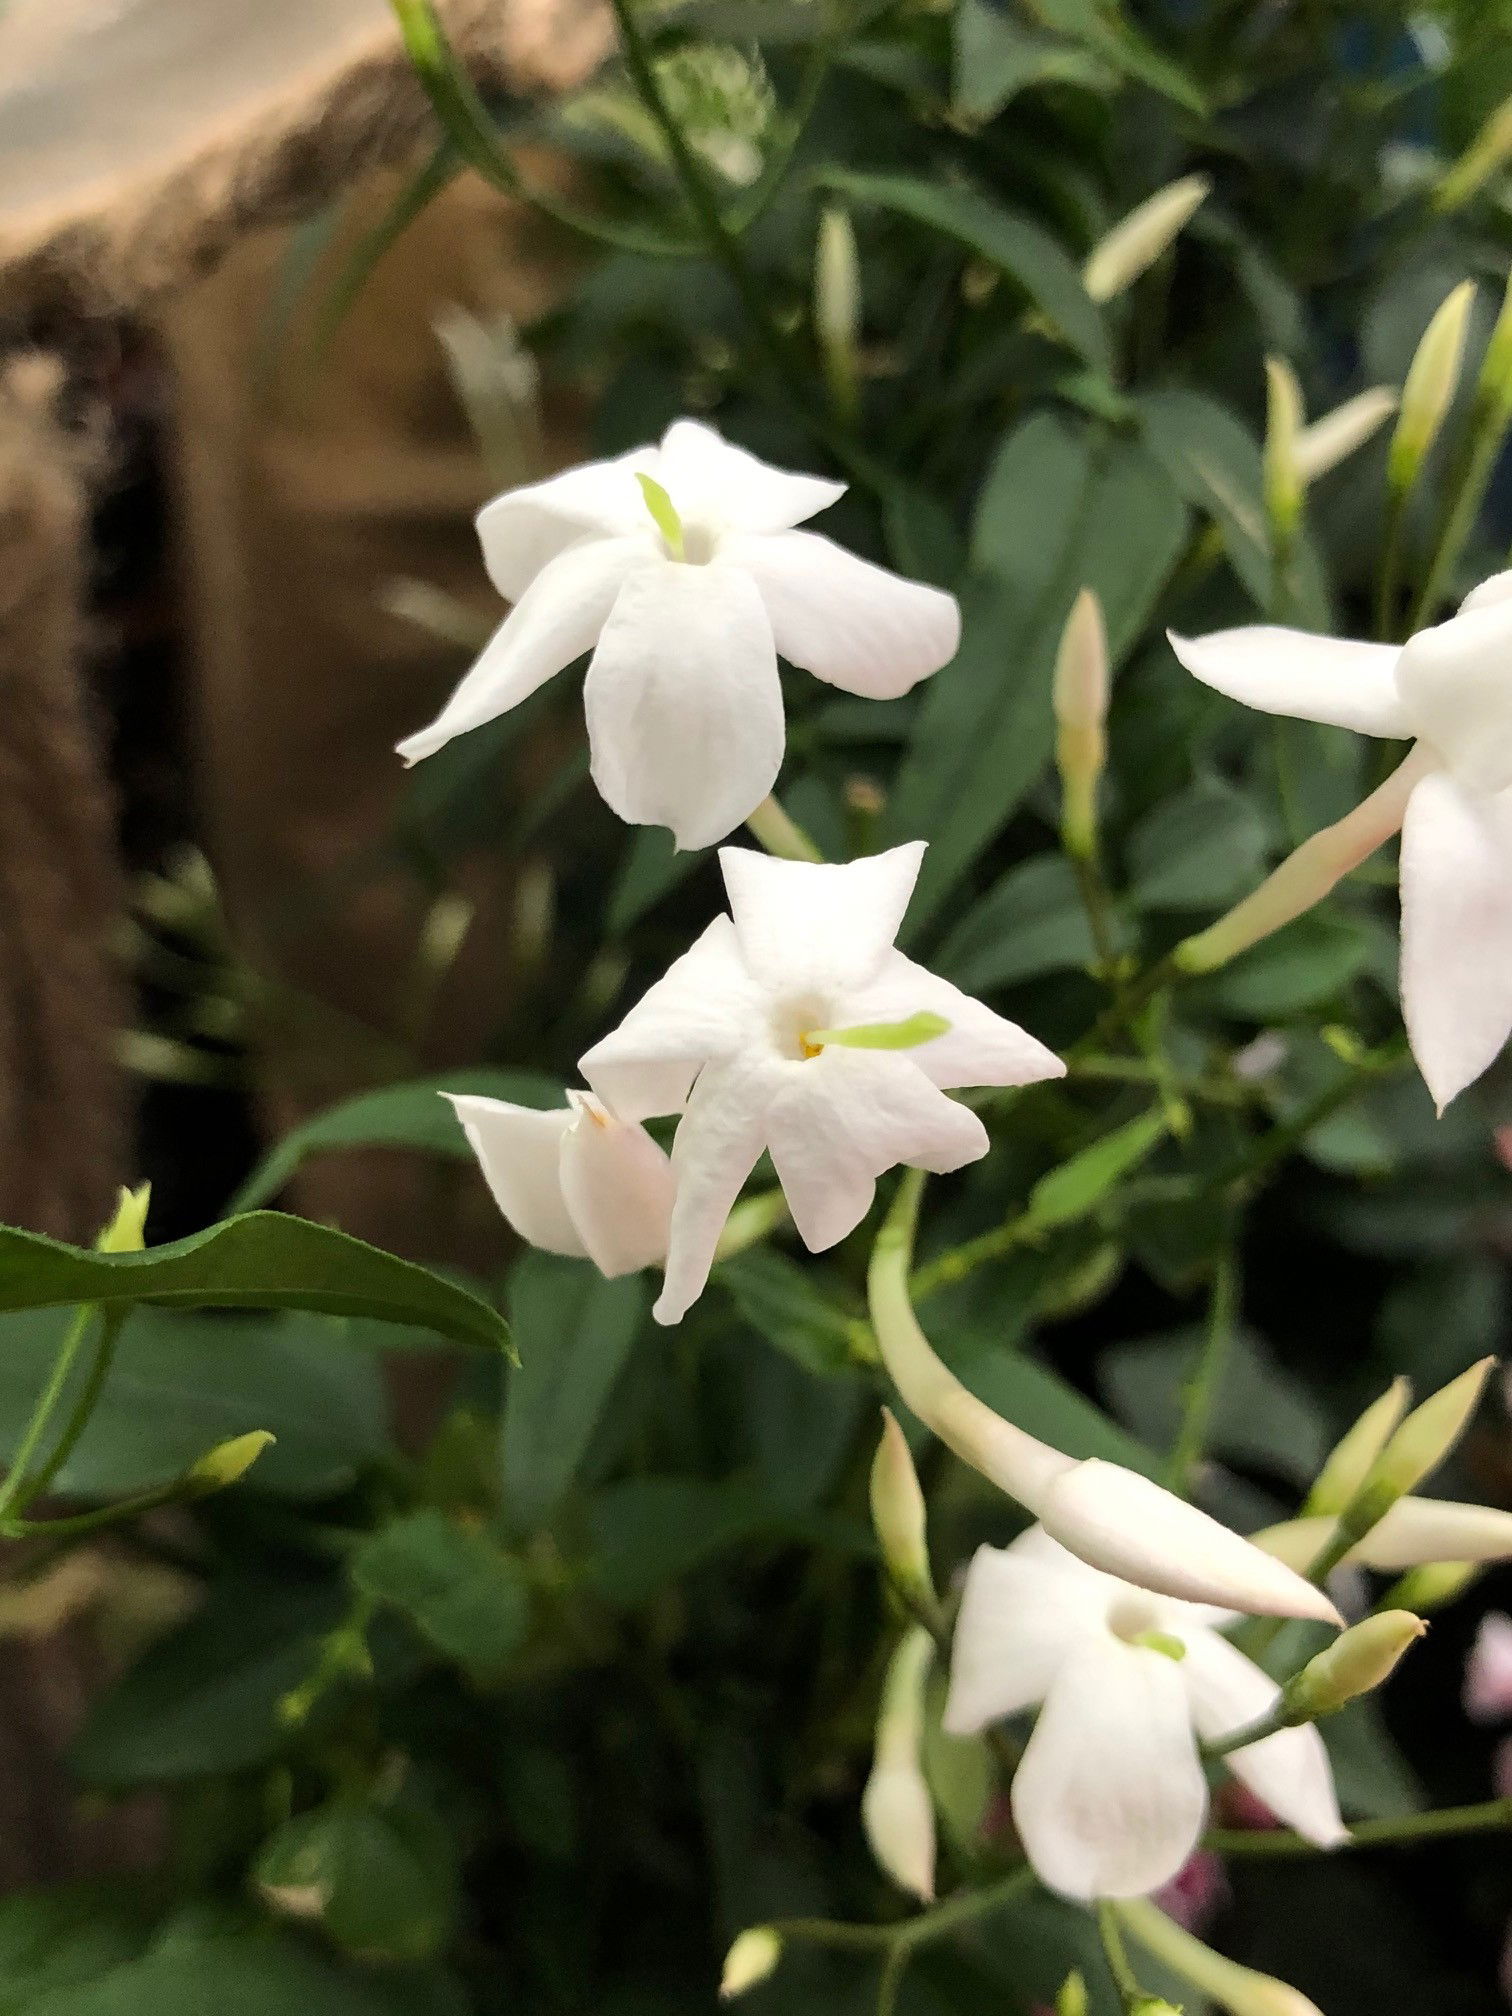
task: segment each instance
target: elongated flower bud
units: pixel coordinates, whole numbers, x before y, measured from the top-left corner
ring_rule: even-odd
[[[1078,859],[1091,860],[1096,850],[1097,825],[1096,792],[1106,761],[1106,720],[1109,696],[1109,657],[1102,606],[1094,590],[1083,588],[1073,605],[1060,640],[1054,672],[1053,704],[1057,727],[1056,757],[1063,787],[1062,838],[1067,851]]]
[[[1396,388],[1383,385],[1367,389],[1303,428],[1295,443],[1296,468],[1304,487],[1312,484],[1362,447],[1399,408],[1399,395]]]
[[[1512,418],[1512,279],[1509,280],[1500,311],[1487,347],[1477,385],[1477,403],[1483,422],[1503,429]]]
[[[926,1687],[933,1660],[933,1642],[923,1627],[915,1627],[901,1640],[888,1667],[876,1731],[874,1761],[862,1798],[862,1823],[878,1866],[901,1888],[925,1902],[933,1901],[935,1880],[936,1838],[933,1802],[922,1766]]]
[[[1477,288],[1469,279],[1454,289],[1436,311],[1418,346],[1407,375],[1388,460],[1388,485],[1399,496],[1411,487],[1440,430],[1459,383],[1470,312]]]
[[[1322,2016],[1315,2003],[1289,1984],[1239,1965],[1207,1947],[1147,1900],[1128,1900],[1112,1907],[1133,1938],[1147,1951],[1220,2006],[1230,2016]]]
[[[841,208],[829,207],[821,214],[816,244],[814,278],[814,325],[828,383],[836,409],[847,416],[855,412],[858,396],[857,360],[862,309],[859,255],[849,215]]]
[[[883,1431],[870,1472],[870,1503],[873,1523],[889,1576],[906,1597],[932,1605],[935,1599],[927,1547],[926,1506],[908,1444],[891,1410],[883,1408]]]
[[[1387,780],[1348,815],[1303,843],[1249,896],[1204,931],[1180,942],[1171,956],[1180,970],[1189,973],[1212,972],[1321,902],[1343,878],[1400,829],[1412,791],[1433,766],[1431,757],[1415,747]]]
[[[1079,1970],[1073,1970],[1066,1976],[1056,1997],[1055,2016],[1087,2016],[1089,2004],[1085,1980]]]
[[[1301,390],[1292,367],[1284,358],[1266,358],[1267,398],[1267,422],[1263,461],[1263,484],[1266,507],[1276,544],[1283,550],[1290,546],[1301,518],[1305,486],[1298,464],[1298,442],[1302,431],[1304,414]]]
[[[185,1475],[183,1482],[187,1495],[208,1495],[238,1483],[276,1438],[270,1431],[259,1430],[249,1432],[217,1445],[196,1461]]]
[[[1404,1610],[1391,1610],[1367,1617],[1349,1628],[1301,1669],[1284,1687],[1282,1697],[1283,1713],[1293,1723],[1309,1722],[1336,1712],[1350,1701],[1383,1685],[1413,1642],[1425,1635],[1427,1627],[1420,1618]]]
[[[118,1253],[139,1252],[145,1249],[145,1225],[150,1203],[151,1183],[144,1183],[133,1189],[121,1188],[118,1193],[117,1207],[113,1218],[97,1237],[96,1250],[102,1253]]]
[[[1477,1406],[1496,1359],[1487,1357],[1425,1400],[1407,1416],[1391,1436],[1362,1485],[1362,1491],[1385,1490],[1397,1498],[1405,1495],[1446,1458],[1458,1441]]]
[[[1337,1515],[1353,1497],[1408,1408],[1411,1396],[1410,1383],[1400,1375],[1372,1405],[1367,1408],[1330,1453],[1305,1502],[1302,1515]]]
[[[1512,157],[1512,97],[1507,97],[1488,117],[1470,144],[1442,178],[1434,195],[1435,206],[1441,211],[1449,212],[1461,207],[1476,195]]]
[[[1126,290],[1168,249],[1210,192],[1211,182],[1207,175],[1192,174],[1165,186],[1130,212],[1096,244],[1084,265],[1082,279],[1087,294],[1096,302],[1107,302]]]
[[[1400,1578],[1392,1593],[1398,1606],[1422,1614],[1446,1607],[1460,1597],[1481,1572],[1482,1564],[1474,1561],[1443,1561],[1427,1563],[1410,1569]]]
[[[727,1952],[722,1971],[719,1992],[720,2001],[732,2000],[758,1985],[774,1972],[782,1956],[783,1942],[776,1930],[769,1926],[750,1927],[738,1935]]]
[[[1432,1567],[1459,1572],[1512,1557],[1512,1511],[1457,1501],[1425,1499],[1408,1495],[1393,1501],[1342,1557],[1348,1562],[1388,1573]],[[1305,1568],[1327,1542],[1335,1526],[1335,1515],[1296,1518],[1252,1536],[1254,1544],[1300,1570]]]

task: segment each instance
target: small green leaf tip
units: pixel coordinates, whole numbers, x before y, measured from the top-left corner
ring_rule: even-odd
[[[269,1430],[251,1431],[217,1445],[200,1458],[187,1473],[186,1481],[197,1494],[206,1494],[224,1489],[238,1482],[276,1438]]]
[[[900,1021],[805,1032],[802,1041],[811,1055],[828,1045],[873,1050],[901,1050],[912,1049],[948,1033],[951,1025],[947,1019],[931,1011],[921,1011]]]
[[[685,558],[685,544],[682,522],[665,488],[645,473],[637,472],[637,478],[650,514],[674,558],[681,560]]]

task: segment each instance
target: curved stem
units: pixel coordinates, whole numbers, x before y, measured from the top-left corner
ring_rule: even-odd
[[[8,1474],[0,1488],[0,1527],[17,1517],[37,1494],[37,1485],[27,1475],[65,1388],[95,1312],[91,1304],[78,1308],[59,1348],[50,1373],[14,1453]]]
[[[28,1503],[40,1497],[60,1474],[94,1412],[114,1358],[116,1344],[129,1311],[112,1310],[104,1313],[92,1363],[67,1422],[51,1455],[36,1475],[28,1495]]]
[[[861,1925],[842,1921],[804,1918],[773,1921],[771,1929],[783,1940],[861,1950],[889,1949],[900,1946],[912,1951],[995,1911],[1028,1888],[1035,1878],[1025,1864],[995,1883],[978,1890],[960,1893],[907,1919],[884,1925]]]
[[[745,824],[768,854],[781,859],[814,863],[824,862],[824,854],[807,833],[785,810],[775,795],[769,795],[748,817]]]
[[[1168,1462],[1166,1480],[1171,1489],[1184,1496],[1189,1492],[1193,1473],[1202,1456],[1212,1412],[1234,1334],[1239,1304],[1237,1240],[1234,1219],[1230,1212],[1213,1280],[1204,1341],[1196,1367],[1187,1385],[1179,1431]]]
[[[1475,1805],[1441,1809],[1400,1818],[1357,1823],[1332,1854],[1360,1848],[1408,1846],[1421,1842],[1483,1832],[1512,1832],[1512,1799],[1499,1799]],[[1212,1830],[1204,1837],[1204,1846],[1222,1854],[1257,1856],[1294,1857],[1323,1853],[1299,1834],[1283,1829],[1249,1830]]]

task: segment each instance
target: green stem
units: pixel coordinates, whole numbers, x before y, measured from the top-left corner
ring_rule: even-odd
[[[1408,491],[1392,491],[1388,500],[1381,569],[1378,585],[1376,612],[1376,636],[1382,642],[1400,641],[1398,627],[1406,511]]]
[[[913,1951],[1001,1908],[1029,1887],[1034,1879],[1027,1866],[1021,1866],[994,1884],[951,1897],[910,1918],[884,1925],[858,1925],[842,1921],[802,1918],[773,1921],[772,1928],[783,1940],[862,1950],[890,1949],[899,1945]]]
[[[982,1265],[1006,1256],[1028,1241],[1023,1218],[1014,1218],[940,1254],[914,1271],[909,1282],[909,1295],[916,1305],[942,1288],[955,1284]]]
[[[769,795],[747,818],[746,825],[764,849],[776,858],[821,864],[825,857],[817,845],[801,826],[784,809],[775,795]]]
[[[1473,444],[1458,481],[1424,581],[1413,608],[1407,631],[1409,635],[1428,624],[1445,590],[1446,584],[1474,527],[1498,461],[1508,421],[1499,411],[1489,410],[1473,419]]]
[[[1194,1472],[1202,1456],[1216,1398],[1235,1332],[1239,1301],[1236,1227],[1231,1212],[1214,1272],[1205,1335],[1199,1358],[1185,1390],[1183,1412],[1177,1436],[1168,1461],[1166,1479],[1168,1487],[1183,1497],[1189,1494]]]
[[[47,1382],[38,1399],[12,1459],[11,1467],[0,1490],[0,1529],[15,1520],[36,1495],[37,1488],[27,1475],[64,1391],[94,1314],[92,1305],[78,1308],[61,1344]]]
[[[1134,1972],[1111,1904],[1102,1901],[1096,1908],[1097,1925],[1109,1971],[1123,2009],[1127,2012],[1135,2012],[1148,1999]]]
[[[93,1414],[114,1359],[116,1345],[129,1310],[104,1311],[92,1364],[63,1431],[48,1461],[36,1475],[28,1503],[43,1495],[63,1469]]]
[[[1108,892],[1096,854],[1085,855],[1068,851],[1083,910],[1086,916],[1098,966],[1098,977],[1117,989],[1117,952],[1110,924]]]
[[[1482,1832],[1512,1832],[1512,1799],[1500,1799],[1480,1804],[1450,1808],[1392,1819],[1357,1822],[1338,1850],[1400,1846]],[[1321,1852],[1303,1837],[1289,1830],[1218,1830],[1212,1830],[1204,1837],[1204,1846],[1218,1853],[1249,1856],[1298,1857]]]

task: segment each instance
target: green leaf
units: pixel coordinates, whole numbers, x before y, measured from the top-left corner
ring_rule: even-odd
[[[147,1929],[125,1899],[102,1884],[81,1884],[64,1889],[21,1893],[0,1900],[0,2011],[5,2016],[25,2016],[48,1991],[75,1988],[108,1974],[138,1954],[145,1943]]]
[[[0,1311],[88,1304],[114,1310],[148,1304],[164,1308],[293,1309],[420,1327],[453,1342],[508,1349],[508,1330],[502,1318],[475,1295],[427,1270],[333,1229],[280,1213],[258,1212],[219,1223],[187,1238],[141,1252],[102,1254],[8,1227],[0,1227]]]
[[[1071,1223],[1087,1215],[1125,1175],[1140,1164],[1164,1138],[1169,1124],[1165,1110],[1157,1106],[1098,1139],[1042,1178],[1031,1192],[1025,1217],[1026,1228],[1046,1229]]]
[[[63,1989],[28,2000],[24,2016],[208,2016],[358,2016],[459,2016],[463,2007],[430,1977],[373,1978],[338,1967],[301,1942],[276,1934],[242,1934],[153,1951],[79,1987]]]
[[[1260,1337],[1244,1329],[1229,1341],[1212,1406],[1207,1441],[1211,1450],[1230,1461],[1276,1472],[1300,1487],[1311,1482],[1327,1453],[1329,1439],[1318,1404],[1301,1381],[1278,1364]],[[1195,1370],[1203,1344],[1203,1330],[1195,1328],[1118,1347],[1103,1358],[1098,1370],[1117,1413],[1145,1443],[1168,1449],[1177,1437],[1185,1385]]]
[[[1216,910],[1254,887],[1262,877],[1267,832],[1254,802],[1244,793],[1217,776],[1200,776],[1184,791],[1156,807],[1136,825],[1126,844],[1131,881],[1128,900],[1140,909],[1157,910]]]
[[[1143,84],[1188,110],[1202,116],[1207,110],[1205,97],[1189,73],[1130,25],[1118,7],[1107,0],[1026,0],[1030,10],[1044,26],[1081,43],[1131,80]]]
[[[342,1798],[289,1820],[264,1843],[253,1868],[256,1884],[271,1907],[299,1920],[316,1919],[328,1936],[356,1959],[370,1963],[417,1963],[436,1956],[451,1939],[457,1919],[457,1879],[449,1838],[432,1817],[407,1807],[378,1805],[361,1798]]]
[[[714,1279],[731,1295],[743,1320],[807,1372],[823,1377],[853,1376],[856,1369],[851,1352],[851,1320],[816,1287],[812,1270],[769,1248],[752,1250],[719,1264]]]
[[[309,1155],[341,1149],[379,1147],[421,1151],[465,1160],[470,1153],[462,1130],[444,1093],[472,1094],[542,1108],[562,1103],[561,1082],[535,1072],[477,1069],[449,1073],[381,1088],[346,1099],[293,1129],[268,1153],[230,1201],[228,1216],[265,1204],[280,1192]]]
[[[643,1277],[632,1275],[608,1281],[584,1263],[535,1252],[524,1254],[511,1275],[508,1306],[525,1350],[508,1383],[502,1433],[503,1482],[506,1505],[515,1527],[526,1532],[546,1522],[574,1481],[644,1321],[649,1297]]]
[[[299,1583],[286,1574],[270,1580],[226,1579],[213,1590],[204,1608],[168,1637],[157,1642],[96,1707],[71,1753],[72,1766],[87,1782],[112,1787],[229,1773],[264,1764],[281,1752],[287,1736],[278,1714],[280,1701],[310,1675],[323,1639],[341,1619],[342,1593],[333,1583]]]
[[[1112,354],[1102,319],[1083,288],[1077,264],[1040,225],[977,192],[908,175],[867,173],[827,166],[816,173],[816,182],[859,205],[877,205],[939,232],[1006,273],[1090,366],[1111,376]]]
[[[1369,965],[1373,947],[1372,933],[1363,923],[1337,914],[1309,912],[1245,953],[1202,983],[1201,999],[1226,1014],[1260,1022],[1278,1020],[1317,1007],[1337,997],[1337,993]]]
[[[248,1485],[257,1491],[296,1498],[326,1496],[349,1488],[361,1472],[388,1454],[386,1395],[374,1355],[346,1341],[345,1326],[335,1319],[178,1314],[142,1308],[128,1316],[96,1408],[54,1487],[65,1496],[100,1500],[145,1491],[181,1475],[214,1445],[263,1429],[277,1438],[252,1471]],[[68,1318],[54,1311],[27,1311],[0,1319],[0,1450],[14,1450],[53,1362]],[[82,1363],[63,1398],[66,1411],[87,1372]]]
[[[396,1520],[365,1541],[351,1560],[352,1581],[369,1596],[402,1612],[420,1633],[450,1660],[484,1679],[496,1675],[511,1660],[529,1632],[529,1598],[523,1570],[485,1534],[459,1524],[436,1509],[425,1509]]]
[[[1020,92],[1043,85],[1062,84],[1104,93],[1118,82],[1110,66],[1073,44],[1032,31],[989,0],[961,0],[955,11],[953,25],[953,111],[970,122],[990,120]]]
[[[975,993],[1005,987],[1052,972],[1088,968],[1097,956],[1070,862],[1061,854],[1045,854],[1020,863],[995,884],[945,939],[930,963],[963,989]]]
[[[1166,389],[1143,395],[1139,401],[1145,440],[1188,502],[1209,514],[1219,528],[1231,566],[1259,608],[1269,607],[1272,578],[1269,532],[1264,503],[1260,447],[1237,416],[1219,402],[1203,394],[1183,389]]]
[[[720,1482],[678,1477],[652,1477],[624,1481],[597,1494],[591,1508],[590,1523],[594,1544],[593,1577],[606,1599],[622,1607],[637,1608],[664,1587],[772,1527],[777,1510],[757,1482],[738,1478]]]
[[[662,827],[642,827],[636,830],[610,892],[606,921],[610,935],[622,934],[703,864],[705,856],[698,850],[678,850],[670,832]]]
[[[1318,1725],[1329,1753],[1341,1806],[1348,1817],[1398,1819],[1423,1810],[1428,1803],[1412,1769],[1387,1730],[1377,1701],[1366,1697],[1353,1702]]]

